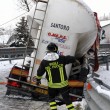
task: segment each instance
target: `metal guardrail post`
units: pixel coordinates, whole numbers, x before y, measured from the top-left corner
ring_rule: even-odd
[[[106,69],[109,70],[109,65],[108,58],[108,54],[106,57]]]
[[[107,65],[106,66],[106,70],[109,70],[109,55],[104,55],[106,56],[102,56],[100,57],[101,59],[99,59],[100,63]],[[102,57],[103,58],[101,58],[101,57]]]
[[[10,64],[12,63],[10,58],[11,58],[10,54],[8,55]]]

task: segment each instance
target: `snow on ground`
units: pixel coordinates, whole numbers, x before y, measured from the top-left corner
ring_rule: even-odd
[[[15,60],[11,61],[13,63],[11,63],[8,61],[0,61],[0,82],[6,81],[6,76],[7,78],[9,74],[11,69],[15,64],[19,64],[22,63],[22,60]]]
[[[11,69],[15,64],[20,65],[22,64],[23,60],[13,60],[12,62],[11,60],[11,64],[9,61],[1,61],[0,64],[0,82],[6,82],[6,76],[7,78],[9,74]],[[35,110],[35,108],[37,109],[38,107],[38,110],[47,110],[49,108],[48,103],[42,102],[31,101],[27,101],[25,102],[26,106],[26,107],[23,108],[21,105],[21,108],[16,109],[13,107],[14,108],[7,107],[6,109],[6,105],[4,109],[1,110]],[[101,66],[99,69],[99,71],[97,72],[100,76],[100,77],[105,83],[110,84],[110,71],[107,71],[105,66]],[[73,102],[73,103],[75,107],[80,106],[81,109],[79,110],[85,110],[86,103],[84,99],[83,98],[82,102]],[[0,96],[3,92],[7,92],[5,91],[6,89],[5,85],[1,85],[0,86]],[[58,106],[58,110],[67,110],[65,107],[65,105],[61,105],[63,106]],[[5,99],[5,103],[7,103],[8,107],[10,103],[9,104],[9,100]],[[4,104],[2,101],[0,104],[0,107],[5,105],[2,104]],[[26,109],[27,105],[28,102],[30,105],[28,105],[28,109]],[[2,90],[3,86],[4,86],[5,89]],[[21,104],[19,101],[16,103]]]
[[[110,24],[110,20],[105,20],[107,21],[100,21],[100,23],[102,27],[107,25]]]
[[[110,87],[110,67],[109,65],[109,70],[107,72],[106,66],[100,66],[99,70],[97,72],[100,76],[100,80],[101,78],[104,83],[109,85]]]
[[[7,43],[8,39],[9,41],[10,35],[1,35],[0,38],[0,43],[4,43],[2,44]]]
[[[6,76],[7,78],[9,74],[11,69],[15,64],[20,65],[22,64],[23,60],[12,60],[11,63],[8,61],[1,61],[0,64],[0,82],[6,82],[7,81],[6,78]],[[28,107],[28,109],[26,109],[26,107],[23,108],[21,104],[21,106],[21,108],[17,108],[15,109],[17,110],[26,110],[24,109],[28,110],[35,110],[36,107],[36,110],[37,110],[38,107],[38,110],[47,110],[49,108],[48,103],[42,102],[35,102],[37,101],[28,102],[27,100],[26,105],[27,103],[31,103]],[[13,109],[12,108],[10,109],[10,105],[9,107],[10,104],[8,99],[4,99],[4,102],[7,103],[8,106],[4,105],[5,104],[2,102],[0,103],[0,107],[2,107],[4,108],[1,110],[11,110],[15,110],[14,106],[15,107],[17,105],[14,105]],[[84,110],[86,103],[84,99],[83,98],[82,102],[74,102],[73,104],[76,108],[78,105],[81,109],[79,110]],[[0,85],[0,90],[1,88],[0,92],[0,96],[3,92],[4,95],[6,91],[6,88],[5,85]],[[67,110],[65,106],[66,105],[61,105],[63,106],[58,106],[58,110]],[[22,103],[18,102],[20,101],[16,102],[18,103],[18,105]],[[4,87],[5,89],[3,89]],[[23,102],[22,100],[21,102]],[[4,107],[2,106],[6,106]]]

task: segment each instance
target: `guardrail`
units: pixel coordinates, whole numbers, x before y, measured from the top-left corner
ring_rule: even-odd
[[[105,64],[106,65],[106,69],[109,70],[109,66],[110,58],[110,43],[108,44],[100,44],[99,54],[98,58],[99,62],[100,65]]]
[[[88,105],[89,110],[110,110],[110,94],[109,96],[110,91],[110,87],[106,84],[99,78],[92,77],[92,75],[88,77],[87,82],[85,86],[86,86],[84,91],[84,95],[87,103]]]
[[[110,54],[108,55],[104,55],[98,56],[98,60],[100,65],[106,65],[106,69],[109,70],[109,66],[110,58]]]
[[[25,55],[26,47],[10,47],[6,48],[0,48],[0,58],[1,56],[0,61],[13,60],[20,59],[24,59],[25,57]],[[98,56],[99,62],[101,64],[106,64],[107,66],[107,71],[109,68],[110,56],[110,52],[109,52],[105,50],[103,50],[108,48],[110,51],[110,44],[101,44],[100,47],[100,49],[104,49],[102,50],[104,51],[99,52],[100,56]],[[29,55],[33,52],[34,48],[35,47],[29,47],[31,48],[27,48],[27,54]]]
[[[110,44],[100,44],[99,48],[100,46],[99,50],[99,54],[101,52],[110,53]]]
[[[110,43],[108,44],[100,44],[100,49],[109,48],[110,50]]]
[[[0,48],[0,58],[1,56],[0,61],[12,60],[19,59],[23,59],[25,56],[25,50],[27,55],[31,55],[31,54],[33,51],[33,47],[27,48],[27,52],[26,49],[26,47],[10,47],[6,48]]]
[[[105,64],[109,62],[110,62],[110,55],[100,55],[102,56],[98,56],[99,64]]]

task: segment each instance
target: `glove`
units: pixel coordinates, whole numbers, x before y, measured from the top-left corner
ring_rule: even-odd
[[[36,82],[36,86],[37,85],[41,84],[41,79],[36,78],[36,76],[34,76],[33,79],[34,82]]]

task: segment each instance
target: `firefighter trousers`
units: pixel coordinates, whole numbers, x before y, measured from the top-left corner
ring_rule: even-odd
[[[59,95],[60,93],[62,95],[65,105],[66,103],[66,108],[69,110],[74,110],[74,107],[71,100],[69,94],[69,90],[67,85],[66,87],[60,88],[49,88],[51,87],[48,88],[49,96],[49,101],[50,109],[53,110],[57,110],[57,103],[55,101],[55,97]]]

